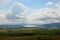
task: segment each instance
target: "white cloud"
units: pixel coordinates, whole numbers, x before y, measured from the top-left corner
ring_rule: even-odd
[[[27,7],[21,3],[16,3],[18,2],[14,3],[12,7],[6,11],[0,10],[0,24],[9,24],[14,23],[12,24],[19,23],[23,23],[25,19],[25,15],[27,11]]]
[[[28,10],[28,8],[24,5],[21,3],[14,3],[12,7],[7,11],[4,11],[0,10],[0,23],[19,23],[24,22],[30,24],[41,24],[52,23],[56,23],[60,22],[60,7],[59,3],[55,4],[58,5],[56,7],[58,8],[54,9],[45,8],[41,9],[34,9]],[[27,12],[28,11],[32,11],[30,15],[29,13],[28,16],[26,16]]]
[[[60,2],[56,3],[56,9],[57,7],[56,11],[59,16],[60,14]]]
[[[57,11],[59,10],[55,9],[44,8],[42,9],[34,10],[31,15],[28,16],[28,20],[30,21],[27,21],[31,23],[29,24],[41,24],[52,23],[56,23],[60,22],[59,19],[60,21],[60,13],[57,13]]]
[[[49,6],[53,5],[53,2],[48,2],[45,4]]]
[[[27,11],[27,7],[21,3],[16,3],[18,2],[14,3],[11,9],[9,11],[8,9],[8,14],[6,15],[6,19],[12,22],[21,22],[19,23],[24,22],[25,18],[25,15]]]
[[[2,10],[0,10],[0,19],[4,19],[5,17],[5,12]]]
[[[6,11],[2,10],[0,10],[0,24],[2,24],[6,22],[7,22],[6,17]]]
[[[0,5],[5,6],[14,1],[12,0],[0,0]]]

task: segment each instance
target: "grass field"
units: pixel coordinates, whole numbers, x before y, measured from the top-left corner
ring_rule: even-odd
[[[21,28],[19,29],[13,29],[9,30],[3,29],[5,30],[0,30],[0,40],[60,40],[60,29],[47,29],[35,28]]]
[[[0,40],[60,40],[60,36],[54,35],[42,35],[40,36],[8,36],[0,37]]]

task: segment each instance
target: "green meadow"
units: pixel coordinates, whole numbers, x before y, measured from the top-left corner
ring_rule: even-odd
[[[16,28],[10,29],[12,28],[8,29],[0,29],[0,40],[60,40],[60,28],[54,29],[49,29],[37,28],[29,27],[31,28]]]

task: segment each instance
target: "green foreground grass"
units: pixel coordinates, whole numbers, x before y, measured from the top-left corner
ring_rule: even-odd
[[[0,40],[60,40],[60,29],[47,29],[35,28],[21,28],[19,29],[12,29],[8,30],[4,29],[5,30],[0,30]]]
[[[56,35],[42,35],[40,36],[2,36],[1,35],[0,40],[60,40],[60,36]]]

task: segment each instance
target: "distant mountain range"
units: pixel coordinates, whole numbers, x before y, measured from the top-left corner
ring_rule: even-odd
[[[47,24],[37,25],[37,27],[41,27],[40,26],[44,28],[60,28],[60,23],[49,23],[51,24]]]
[[[60,23],[52,23],[48,24],[12,24],[14,25],[10,24],[8,25],[6,24],[0,25],[0,28],[17,28],[26,27],[31,27],[29,26],[34,27],[43,28],[60,28]],[[27,25],[28,25],[28,26],[27,26]]]

